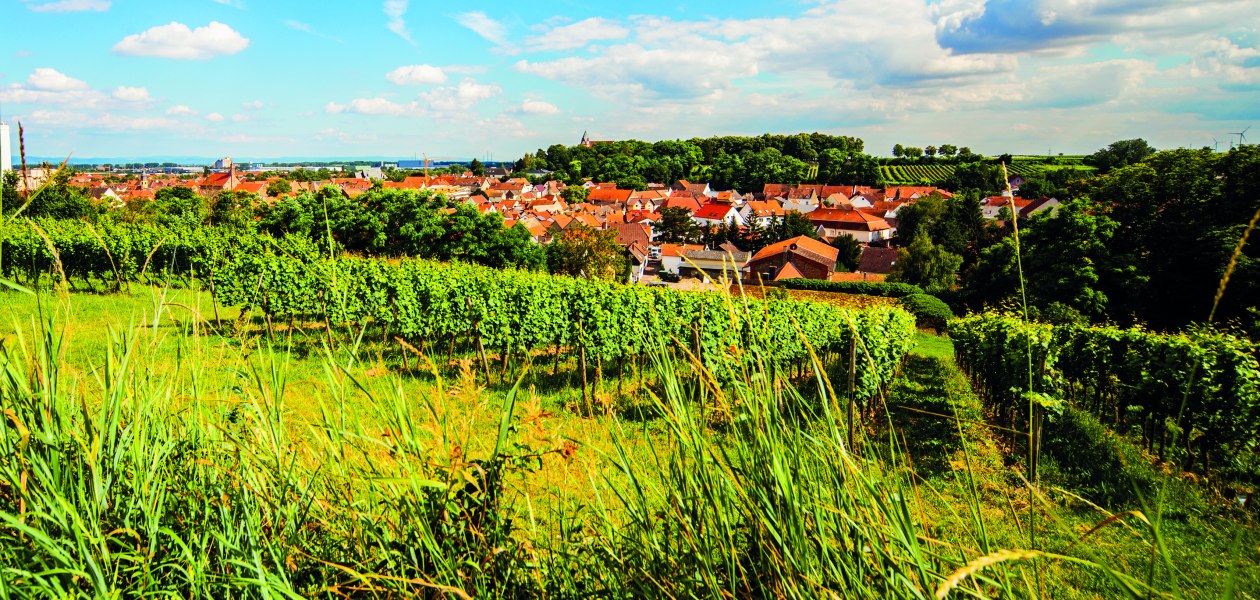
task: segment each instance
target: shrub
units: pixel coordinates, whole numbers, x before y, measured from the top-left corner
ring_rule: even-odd
[[[799,278],[784,280],[781,284],[784,288],[801,290],[842,293],[899,298],[913,294],[923,294],[924,290],[916,285],[901,283],[875,282],[837,282]]]
[[[948,321],[954,318],[953,312],[944,302],[932,295],[919,293],[903,296],[900,300],[904,308],[915,316],[917,326],[921,328],[931,328],[939,331],[944,330]]]

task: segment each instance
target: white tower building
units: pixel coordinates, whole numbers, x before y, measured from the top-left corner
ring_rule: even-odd
[[[7,171],[12,170],[12,151],[10,135],[10,127],[0,120],[0,173]]]

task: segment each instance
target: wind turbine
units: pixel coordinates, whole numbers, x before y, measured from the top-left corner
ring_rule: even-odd
[[[1214,144],[1213,148],[1214,152],[1218,151],[1219,147],[1219,141],[1213,136],[1212,138],[1214,142]]]
[[[1245,145],[1246,143],[1245,133],[1250,129],[1250,125],[1240,132],[1233,132],[1229,135],[1235,135],[1239,136],[1240,140],[1239,145]]]

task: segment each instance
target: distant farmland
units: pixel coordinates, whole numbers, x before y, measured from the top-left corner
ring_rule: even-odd
[[[888,165],[879,167],[881,176],[888,185],[915,185],[924,183],[940,185],[953,174],[956,165],[941,163],[910,165]],[[1084,155],[1050,157],[1013,155],[1012,164],[1008,165],[1009,172],[1013,175],[1031,176],[1050,170],[1070,169],[1083,171],[1082,175],[1092,173],[1095,169],[1083,163]]]

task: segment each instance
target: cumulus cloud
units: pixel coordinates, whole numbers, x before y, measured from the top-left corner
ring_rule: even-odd
[[[540,51],[568,50],[582,47],[593,42],[624,39],[630,35],[630,30],[614,21],[603,18],[595,17],[567,25],[556,27],[545,33],[526,40],[527,50]]]
[[[387,80],[397,85],[424,85],[445,83],[448,79],[447,75],[441,68],[426,64],[400,66],[386,75]]]
[[[183,23],[175,22],[151,28],[141,33],[127,36],[112,47],[115,53],[134,56],[147,56],[185,60],[205,60],[218,56],[235,54],[248,48],[249,40],[227,25],[213,20],[208,25],[191,29]]]
[[[933,8],[942,46],[965,53],[1028,51],[1069,47],[1127,35],[1164,37],[1168,35],[1183,36],[1219,30],[1240,22],[1255,21],[1255,6],[1253,0],[1206,0],[1191,2],[1171,0],[946,0]]]
[[[206,120],[217,123],[225,121],[225,117],[221,114],[217,112],[213,112],[206,115]]]
[[[500,46],[507,46],[507,29],[505,25],[480,11],[472,11],[459,14],[454,17],[457,23],[464,27],[469,29],[488,41]]]
[[[552,115],[560,113],[560,109],[554,105],[545,101],[533,100],[525,100],[520,107],[520,111],[525,114],[540,115]]]
[[[383,7],[383,12],[390,19],[387,23],[387,28],[394,33],[413,45],[415,44],[408,30],[404,17],[408,7],[409,0],[385,0]]]
[[[332,114],[349,113],[378,116],[422,116],[449,119],[472,114],[479,103],[502,93],[501,87],[494,84],[484,84],[467,77],[455,86],[443,86],[418,94],[415,99],[407,102],[400,102],[383,97],[360,98],[352,100],[347,104],[332,102],[326,103],[325,112]]]
[[[165,114],[169,116],[188,115],[194,115],[197,113],[192,109],[185,105],[177,105],[168,109]]]
[[[119,86],[112,94],[113,98],[126,102],[139,103],[150,101],[151,98],[147,89],[143,87],[135,87]]]
[[[497,85],[480,83],[470,78],[464,78],[456,87],[441,87],[421,94],[417,97],[428,109],[436,113],[446,114],[467,112],[483,101],[503,93],[501,87]]]
[[[241,103],[241,107],[246,110],[259,110],[264,107],[264,103],[259,100],[254,100]]]
[[[58,92],[82,90],[86,90],[91,87],[84,81],[70,77],[52,68],[36,68],[27,79],[27,85],[36,90]]]
[[[111,3],[107,0],[60,0],[52,2],[34,4],[28,2],[26,5],[29,10],[36,12],[61,13],[90,11],[101,12],[106,11],[111,7]]]

